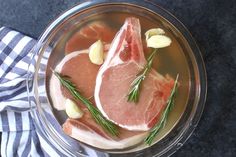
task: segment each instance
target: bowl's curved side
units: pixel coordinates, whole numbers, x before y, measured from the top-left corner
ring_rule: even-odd
[[[120,0],[116,1],[110,2],[106,0],[100,0],[98,1],[89,1],[78,5],[70,9],[62,14],[54,21],[50,24],[42,34],[39,39],[32,52],[33,53],[32,62],[29,67],[30,74],[28,78],[28,89],[29,101],[32,107],[34,117],[36,124],[41,131],[52,140],[52,142],[56,147],[58,149],[66,153],[66,155],[75,156],[83,154],[83,151],[80,151],[71,149],[71,145],[62,138],[56,137],[61,135],[55,130],[53,125],[47,123],[47,115],[44,113],[49,113],[42,107],[42,101],[49,103],[47,96],[45,94],[45,100],[41,100],[42,94],[40,97],[39,92],[39,78],[42,78],[41,82],[45,84],[46,70],[43,71],[45,75],[41,76],[40,74],[42,58],[45,57],[45,50],[49,48],[50,50],[50,45],[48,42],[56,33],[61,27],[69,19],[75,15],[87,10],[101,6],[108,5],[114,6],[117,5],[132,6],[137,7],[141,9],[145,9],[164,18],[170,22],[176,29],[180,31],[189,44],[189,46],[192,50],[190,56],[193,68],[193,72],[192,75],[194,75],[193,81],[196,83],[194,95],[194,100],[192,105],[189,114],[184,117],[180,120],[181,125],[177,126],[175,130],[174,137],[170,137],[167,139],[171,139],[165,147],[159,147],[163,150],[156,149],[157,145],[154,145],[148,149],[128,154],[131,156],[148,154],[154,156],[168,156],[172,154],[183,145],[183,144],[190,136],[196,127],[199,121],[204,108],[206,97],[207,91],[206,72],[204,62],[199,49],[196,43],[191,35],[184,25],[170,13],[164,9],[152,2],[148,1],[139,2],[135,1]],[[46,57],[49,57],[51,51],[48,50],[49,54],[46,55]],[[32,77],[32,68],[35,74]],[[44,46],[47,45],[47,48]],[[36,110],[34,109],[36,106]]]

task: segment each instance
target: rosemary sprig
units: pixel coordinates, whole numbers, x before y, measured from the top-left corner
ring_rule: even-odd
[[[144,142],[149,145],[151,145],[154,139],[158,133],[165,125],[169,114],[174,105],[174,101],[177,91],[177,86],[179,75],[179,73],[176,77],[176,79],[170,95],[168,99],[166,107],[163,113],[162,114],[161,120],[153,127],[149,134],[145,139]]]
[[[63,86],[67,88],[74,97],[75,99],[79,100],[85,105],[92,116],[99,125],[104,129],[112,135],[115,136],[119,135],[118,134],[118,130],[115,124],[105,118],[99,110],[94,106],[93,105],[89,100],[82,96],[78,90],[76,88],[75,84],[74,84],[69,80],[68,80],[66,76],[62,76],[58,73],[52,70],[54,74],[59,80]]]
[[[147,60],[147,63],[144,68],[140,73],[134,80],[131,84],[131,87],[128,94],[128,101],[130,102],[134,101],[133,102],[137,103],[139,99],[140,89],[142,82],[143,81],[150,70],[151,69],[153,60],[155,55],[157,51],[157,49],[154,49],[152,53],[150,55]]]

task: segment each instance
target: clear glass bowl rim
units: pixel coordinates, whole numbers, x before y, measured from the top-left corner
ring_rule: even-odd
[[[192,119],[191,125],[190,125],[183,129],[181,136],[176,139],[171,146],[170,146],[161,152],[156,155],[161,156],[168,156],[172,154],[180,148],[186,140],[190,137],[197,125],[199,121],[203,111],[206,99],[207,93],[207,78],[206,71],[203,59],[200,51],[195,41],[190,33],[184,25],[175,17],[172,14],[155,3],[150,1],[139,1],[117,0],[110,1],[106,0],[99,0],[97,1],[86,1],[75,6],[69,9],[57,17],[45,30],[39,38],[37,43],[33,49],[32,51],[33,55],[34,55],[39,52],[41,48],[48,39],[48,38],[56,27],[57,27],[62,23],[68,18],[79,11],[92,7],[102,5],[112,5],[116,4],[131,5],[142,7],[151,10],[155,12],[155,9],[159,9],[163,12],[164,16],[168,16],[167,20],[170,20],[172,24],[178,28],[190,44],[190,45],[193,50],[194,54],[197,64],[199,73],[199,77],[201,89],[199,97],[199,101],[194,115]],[[175,23],[172,22],[174,21]]]

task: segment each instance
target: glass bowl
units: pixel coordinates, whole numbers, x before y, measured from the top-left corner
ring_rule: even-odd
[[[123,0],[115,1],[100,0],[98,1],[89,1],[79,4],[65,12],[55,19],[46,29],[42,34],[32,51],[32,61],[29,67],[28,84],[28,94],[34,121],[37,129],[41,134],[47,138],[49,143],[66,156],[88,156],[92,154],[99,156],[168,156],[172,154],[182,146],[184,142],[188,139],[196,127],[203,111],[207,89],[206,74],[203,60],[200,52],[196,44],[188,30],[183,25],[183,24],[167,11],[154,3],[149,1],[127,1]],[[148,147],[143,145],[133,148],[121,150],[103,150],[92,147],[71,138],[63,133],[61,126],[63,119],[63,113],[57,111],[52,107],[50,98],[48,96],[49,79],[51,76],[50,68],[55,68],[56,64],[63,58],[65,44],[72,35],[90,19],[99,15],[107,15],[114,13],[122,13],[153,21],[153,23],[164,28],[168,33],[178,44],[178,50],[180,54],[175,56],[172,60],[176,66],[181,65],[186,65],[186,74],[187,78],[179,81],[187,85],[188,95],[185,102],[182,105],[183,112],[177,117],[170,115],[170,119],[166,126],[168,131],[161,132],[162,136],[160,136],[152,146]]]

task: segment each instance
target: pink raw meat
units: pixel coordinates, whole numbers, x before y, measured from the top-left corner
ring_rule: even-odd
[[[84,104],[79,101],[75,101],[72,96],[68,91],[68,90],[61,86],[59,81],[54,74],[50,80],[50,94],[53,104],[54,108],[58,110],[65,110],[65,102],[67,98],[74,100],[78,106],[82,109],[84,114],[81,118],[77,119],[70,119],[69,117],[63,125],[63,129],[66,134],[80,141],[95,147],[103,149],[121,149],[133,146],[143,141],[147,134],[147,132],[133,131],[129,131],[122,128],[118,128],[119,132],[118,137],[113,137],[108,133],[99,125],[95,121]],[[84,96],[90,99],[91,102],[95,105],[93,96],[94,92],[95,84],[96,80],[96,76],[100,66],[93,64],[89,59],[88,53],[88,49],[85,50],[73,52],[65,56],[62,60],[56,67],[56,71],[62,74],[70,77],[70,79]],[[107,48],[109,48],[109,45],[106,45],[104,51],[107,52]]]
[[[144,131],[149,130],[158,120],[165,106],[174,83],[172,78],[163,76],[152,69],[143,82],[141,89],[139,101],[138,104],[127,102],[127,95],[130,88],[130,85],[140,71],[146,63],[144,55],[141,37],[141,30],[139,20],[133,17],[131,18],[127,18],[124,24],[114,39],[105,61],[101,68],[100,68],[96,79],[95,94],[95,100],[97,106],[104,116],[121,127],[131,130]]]
[[[69,39],[65,46],[65,53],[68,54],[72,52],[77,51],[82,49],[86,49],[95,42],[100,39],[102,41],[105,43],[110,43],[112,40],[115,34],[115,31],[105,23],[100,21],[95,21],[97,22],[92,22],[88,24],[80,29]]]

